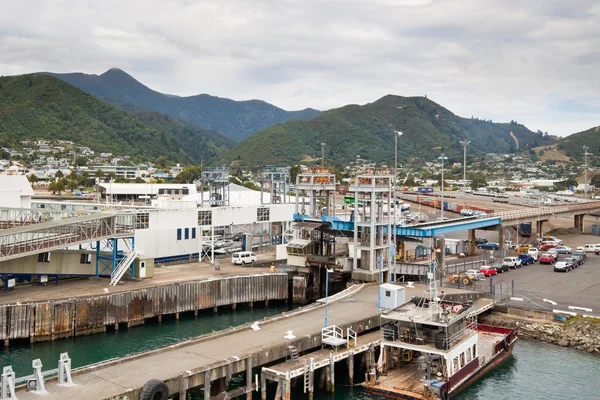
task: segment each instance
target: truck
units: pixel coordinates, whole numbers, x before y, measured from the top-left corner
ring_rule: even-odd
[[[532,224],[530,223],[520,223],[518,226],[518,232],[520,236],[525,237],[529,237],[531,236],[532,228]]]

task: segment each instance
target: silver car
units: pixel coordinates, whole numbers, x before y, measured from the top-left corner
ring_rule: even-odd
[[[485,276],[481,271],[473,269],[468,269],[470,270],[465,271],[464,275],[472,276],[473,280],[484,280],[485,278]]]

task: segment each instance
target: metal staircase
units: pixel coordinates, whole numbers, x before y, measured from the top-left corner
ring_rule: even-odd
[[[135,259],[140,254],[134,250],[133,250],[128,253],[121,260],[115,269],[111,273],[111,279],[110,286],[116,286],[131,264]]]
[[[306,393],[310,391],[311,385],[311,376],[312,360],[311,358],[310,362],[307,360],[305,360],[304,371],[304,393]]]

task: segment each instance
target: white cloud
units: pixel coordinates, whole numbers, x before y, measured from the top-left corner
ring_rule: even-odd
[[[472,116],[501,121],[517,120],[532,129],[562,135],[599,125],[600,53],[600,7],[592,0],[534,0],[525,2],[514,0],[431,0],[324,1],[308,0],[198,1],[132,0],[78,1],[4,0],[0,20],[0,74],[7,75],[40,71],[101,73],[111,67],[120,67],[153,89],[172,94],[189,95],[204,93],[236,99],[259,98],[287,109],[313,108],[326,109],[353,103],[368,103],[388,93],[402,95],[425,95],[461,116]]]

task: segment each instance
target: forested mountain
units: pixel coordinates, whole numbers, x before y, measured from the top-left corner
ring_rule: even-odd
[[[137,118],[55,77],[39,74],[0,77],[0,140],[10,145],[18,146],[19,141],[27,139],[56,139],[69,140],[99,151],[111,152],[120,155],[128,155],[141,160],[153,160],[162,155],[173,161],[188,162],[198,160],[200,153],[205,153],[206,159],[214,158],[223,150],[232,146],[232,141],[217,133],[182,123],[170,117],[154,113],[141,113]]]
[[[556,149],[563,154],[568,157],[581,161],[584,159],[584,151],[583,146],[588,146],[587,153],[593,153],[593,155],[600,155],[600,126],[597,126],[584,131],[572,134],[556,142]]]
[[[404,97],[389,95],[365,106],[351,105],[327,111],[308,121],[295,120],[273,126],[256,133],[223,155],[223,162],[237,161],[240,165],[287,164],[320,157],[322,141],[326,144],[326,158],[331,162],[347,163],[359,156],[369,160],[391,163],[394,159],[394,131],[402,131],[403,135],[399,140],[399,161],[417,158],[431,160],[444,152],[448,157],[462,154],[461,140],[471,140],[469,152],[508,153],[549,143],[551,139],[534,132],[515,122],[499,123],[471,118],[462,118],[425,97]]]
[[[181,97],[160,93],[147,87],[122,70],[113,68],[100,75],[92,75],[80,73],[57,74],[48,73],[126,111],[133,112],[148,110],[166,114],[182,120],[187,121],[207,129],[215,130],[238,141],[243,140],[253,133],[275,124],[293,119],[309,119],[316,116],[321,112],[311,109],[307,109],[299,111],[287,111],[260,100],[236,101],[204,94],[187,97]]]

